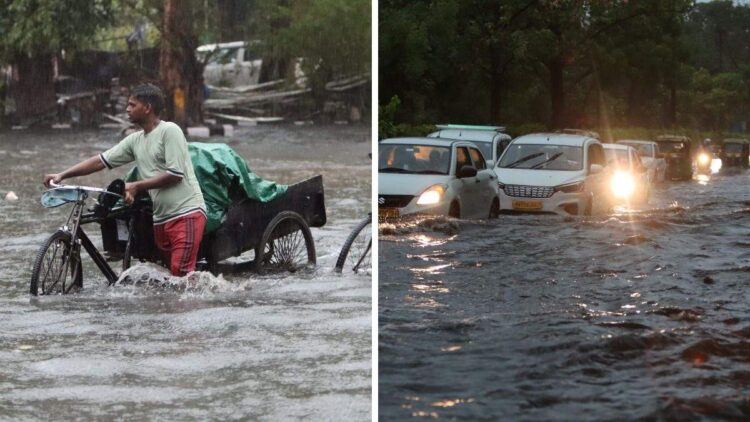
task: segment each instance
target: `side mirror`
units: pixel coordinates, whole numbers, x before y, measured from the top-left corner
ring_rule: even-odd
[[[467,165],[463,165],[465,166],[461,167],[457,175],[459,179],[465,178],[474,177],[477,175],[477,170],[475,167]]]
[[[589,174],[597,174],[602,172],[604,168],[602,165],[596,164],[591,164],[589,172]]]

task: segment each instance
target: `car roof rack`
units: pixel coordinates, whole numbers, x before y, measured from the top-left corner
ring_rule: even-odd
[[[439,124],[435,126],[441,130],[451,129],[458,130],[480,130],[502,132],[506,131],[506,126],[499,126],[477,125],[451,124]]]
[[[571,129],[565,128],[567,129],[562,129],[557,131],[556,133],[559,133],[577,135],[586,136],[597,139],[600,139],[600,136],[598,132],[588,130],[576,129]]]

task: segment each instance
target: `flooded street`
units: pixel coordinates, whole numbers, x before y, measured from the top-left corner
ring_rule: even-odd
[[[648,209],[586,218],[567,218],[550,215],[502,215],[496,220],[465,221],[425,219],[380,226],[379,273],[379,402],[381,419],[433,419],[535,421],[569,421],[750,419],[750,402],[747,397],[750,374],[750,291],[747,287],[750,264],[750,173],[666,184],[655,187]]]
[[[319,174],[323,174],[328,221],[324,228],[312,229],[317,255],[317,268],[313,274],[260,277],[252,273],[226,274],[218,278],[208,277],[186,292],[131,286],[108,287],[106,280],[86,254],[83,261],[84,289],[76,295],[30,297],[28,291],[33,259],[43,241],[66,221],[70,206],[47,210],[39,204],[44,173],[61,171],[81,160],[106,150],[122,138],[115,130],[85,131],[4,132],[0,134],[0,356],[0,414],[6,420],[205,420],[209,419],[254,420],[304,419],[319,420],[369,420],[371,416],[371,276],[333,273],[338,252],[352,227],[370,210],[370,126],[275,126],[237,127],[233,137],[200,142],[228,142],[260,177],[288,184]],[[104,187],[113,179],[124,175],[130,165],[71,180],[65,183]],[[96,245],[102,245],[98,226],[84,227]],[[19,201],[4,200],[7,191],[14,191]],[[119,272],[120,261],[110,263]]]

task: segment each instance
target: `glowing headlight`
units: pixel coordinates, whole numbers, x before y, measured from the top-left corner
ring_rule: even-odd
[[[718,173],[722,167],[722,160],[718,158],[714,158],[711,162],[710,169],[711,169],[711,173]]]
[[[434,185],[429,188],[422,193],[417,201],[417,205],[431,205],[438,204],[442,199],[445,189],[442,185]]]
[[[612,191],[616,197],[625,198],[630,197],[633,193],[635,189],[635,184],[632,176],[628,173],[620,171],[617,171],[613,176],[611,182],[611,187]]]
[[[711,161],[711,157],[706,153],[700,153],[698,156],[697,160],[699,165],[704,166],[708,165]]]

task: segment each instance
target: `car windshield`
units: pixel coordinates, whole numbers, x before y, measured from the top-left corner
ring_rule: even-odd
[[[629,169],[630,165],[629,166],[628,149],[617,149],[605,148],[604,150],[608,166],[614,166],[623,169]]]
[[[408,173],[423,174],[436,174],[445,175],[449,174],[451,152],[449,147],[408,144],[381,144],[379,147],[378,167],[380,172]]]
[[[651,158],[654,157],[654,149],[652,144],[631,143],[625,142],[621,142],[620,144],[628,145],[636,149],[636,150],[641,157]]]
[[[685,147],[685,143],[680,141],[676,142],[670,141],[659,141],[658,143],[661,151],[665,153],[683,153],[687,151]]]
[[[725,143],[724,146],[724,151],[728,153],[741,153],[743,148],[743,144],[737,143]]]
[[[575,146],[553,145],[521,144],[511,144],[506,150],[502,157],[498,166],[502,168],[534,169],[547,170],[558,170],[571,171],[583,169],[582,148]]]

